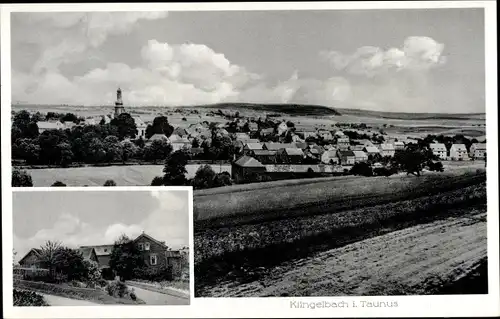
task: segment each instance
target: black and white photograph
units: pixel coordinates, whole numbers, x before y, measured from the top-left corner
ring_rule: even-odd
[[[189,251],[189,191],[171,191],[166,189],[153,191],[23,191],[13,192],[13,277],[13,294],[14,306],[82,306],[115,305],[189,305],[190,300]]]
[[[190,305],[165,312],[174,317],[305,316],[335,316],[374,316],[373,311],[430,316],[433,309],[441,316],[473,314],[465,305],[477,304],[477,313],[490,314],[500,296],[498,266],[498,140],[496,70],[496,4],[481,1],[377,2],[194,3],[43,5],[2,7],[2,123],[3,183],[9,185],[3,196],[12,197],[13,237],[14,305],[129,305],[125,318],[144,315],[132,305]],[[106,306],[104,318],[116,315]],[[162,317],[161,310],[151,310],[155,317]]]
[[[386,295],[470,293],[487,294],[486,213],[486,168],[487,164],[484,74],[484,9],[437,9],[429,10],[179,12],[123,13],[18,13],[12,14],[12,186],[106,186],[189,185],[194,187],[196,297],[308,296],[313,295]]]

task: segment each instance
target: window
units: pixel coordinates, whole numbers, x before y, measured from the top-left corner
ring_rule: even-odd
[[[144,249],[148,251],[149,249],[150,251],[150,243],[148,242],[147,241],[144,245]]]
[[[143,243],[139,243],[138,246],[139,250],[142,251],[144,250],[144,246]]]
[[[153,265],[157,265],[157,255],[155,254],[151,254],[150,257],[150,264]]]

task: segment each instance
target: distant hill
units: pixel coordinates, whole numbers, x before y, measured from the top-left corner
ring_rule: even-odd
[[[260,111],[265,111],[272,112],[283,113],[291,115],[311,115],[315,116],[324,115],[341,115],[338,111],[332,108],[326,106],[318,105],[294,104],[267,104],[245,103],[217,103],[219,104],[203,105],[199,105],[195,107],[198,107],[220,109],[232,109],[236,110],[241,109]]]
[[[485,113],[416,113],[394,112],[388,112],[374,111],[357,109],[337,108],[344,115],[359,116],[380,118],[395,119],[410,120],[408,119],[417,120],[429,120],[433,119],[452,120],[459,120],[476,119],[478,120],[485,119]]]

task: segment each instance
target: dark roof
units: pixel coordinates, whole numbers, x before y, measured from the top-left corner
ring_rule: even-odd
[[[287,143],[265,143],[264,146],[269,150],[277,150],[287,148],[299,148],[295,145],[297,144]]]
[[[82,247],[77,249],[77,251],[83,255],[81,256],[85,259],[91,259],[92,253],[93,252],[95,251],[94,248],[90,247]]]
[[[25,259],[30,255],[33,253],[38,256],[42,255],[41,254],[41,249],[37,248],[32,248],[24,257],[19,260],[19,263],[20,265],[23,261]]]
[[[306,149],[308,146],[308,144],[304,142],[296,142],[295,144],[297,148],[304,149]]]
[[[236,165],[243,167],[265,167],[264,165],[254,158],[252,157],[247,156],[243,156],[234,163]]]
[[[353,151],[352,151],[346,150],[348,151],[339,151],[340,156],[344,156],[355,157],[355,155]]]
[[[276,155],[277,151],[269,150],[255,150],[253,151],[254,155],[259,156],[271,156]]]
[[[112,252],[114,246],[113,244],[109,245],[102,245],[84,246],[80,246],[80,249],[85,248],[93,248],[97,256],[103,256],[110,255]]]
[[[304,156],[302,149],[296,148],[285,148],[284,151],[287,155],[292,156]]]
[[[134,238],[134,242],[138,240],[139,238],[144,237],[156,243],[165,248],[167,248],[167,247],[164,242],[159,241],[150,236],[143,232],[141,235],[139,235],[135,240]]]
[[[249,149],[253,150],[262,149],[262,144],[258,143],[246,143],[245,146]]]

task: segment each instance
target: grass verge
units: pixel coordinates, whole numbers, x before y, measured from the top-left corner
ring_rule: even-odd
[[[102,304],[144,304],[144,301],[138,299],[134,301],[130,299],[120,298],[115,298],[109,295],[103,290],[99,289],[95,289],[71,287],[67,287],[55,284],[40,282],[21,280],[14,280],[14,287],[16,288],[29,290],[67,298],[91,301]]]

